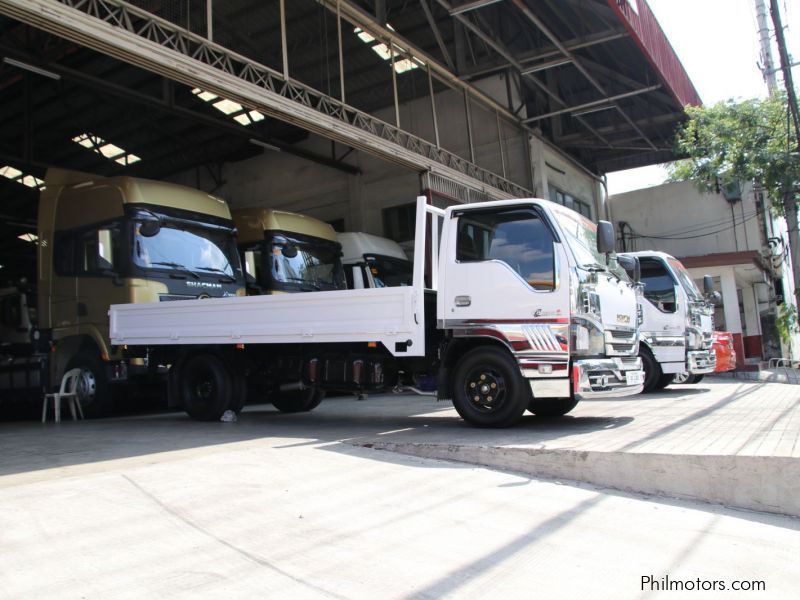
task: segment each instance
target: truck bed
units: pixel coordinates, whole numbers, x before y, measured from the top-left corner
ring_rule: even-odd
[[[111,343],[117,345],[145,346],[198,344],[202,345],[367,342],[381,342],[394,356],[421,356],[425,355],[424,308],[422,291],[414,287],[386,288],[312,292],[258,296],[219,298],[153,303],[112,305],[109,310]]]

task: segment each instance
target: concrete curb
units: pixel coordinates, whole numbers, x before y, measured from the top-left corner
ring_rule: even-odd
[[[800,517],[800,459],[787,457],[653,454],[626,452],[609,452],[439,444],[374,442],[358,444],[362,446],[425,458],[446,460],[517,472],[537,477],[573,480],[624,491],[715,503],[738,508]]]

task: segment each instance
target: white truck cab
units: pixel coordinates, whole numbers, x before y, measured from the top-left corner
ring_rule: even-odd
[[[713,305],[708,301],[711,290],[706,290],[705,296],[698,290],[682,263],[669,254],[652,250],[622,254],[639,260],[643,290],[639,303],[642,318],[640,352],[645,373],[644,392],[651,391],[665,387],[671,383],[675,374],[687,372],[693,376],[713,372],[716,365],[715,353],[712,348],[713,338]]]
[[[413,265],[400,245],[393,240],[362,232],[345,232],[337,234],[337,238],[342,247],[342,259],[349,289],[375,288],[412,285],[413,275]]]

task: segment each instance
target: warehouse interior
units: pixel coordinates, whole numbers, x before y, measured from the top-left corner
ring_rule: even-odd
[[[3,280],[34,279],[37,198],[48,168],[57,167],[104,175],[125,175],[178,182],[221,196],[233,206],[272,206],[311,214],[341,227],[388,235],[386,210],[409,204],[423,191],[445,203],[536,195],[584,205],[591,218],[603,217],[602,175],[610,171],[662,162],[672,157],[671,132],[685,116],[682,106],[701,102],[647,7],[623,0],[487,0],[452,2],[441,0],[152,0],[88,2],[77,0],[0,0],[0,216],[0,261]]]

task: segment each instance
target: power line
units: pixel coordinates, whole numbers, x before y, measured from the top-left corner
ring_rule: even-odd
[[[669,240],[680,240],[695,239],[721,233],[732,229],[739,225],[741,225],[754,218],[759,214],[756,213],[738,222],[734,221],[733,225],[714,231],[692,236],[664,236],[644,235],[637,232],[629,227],[630,231],[638,238],[648,239]]]

